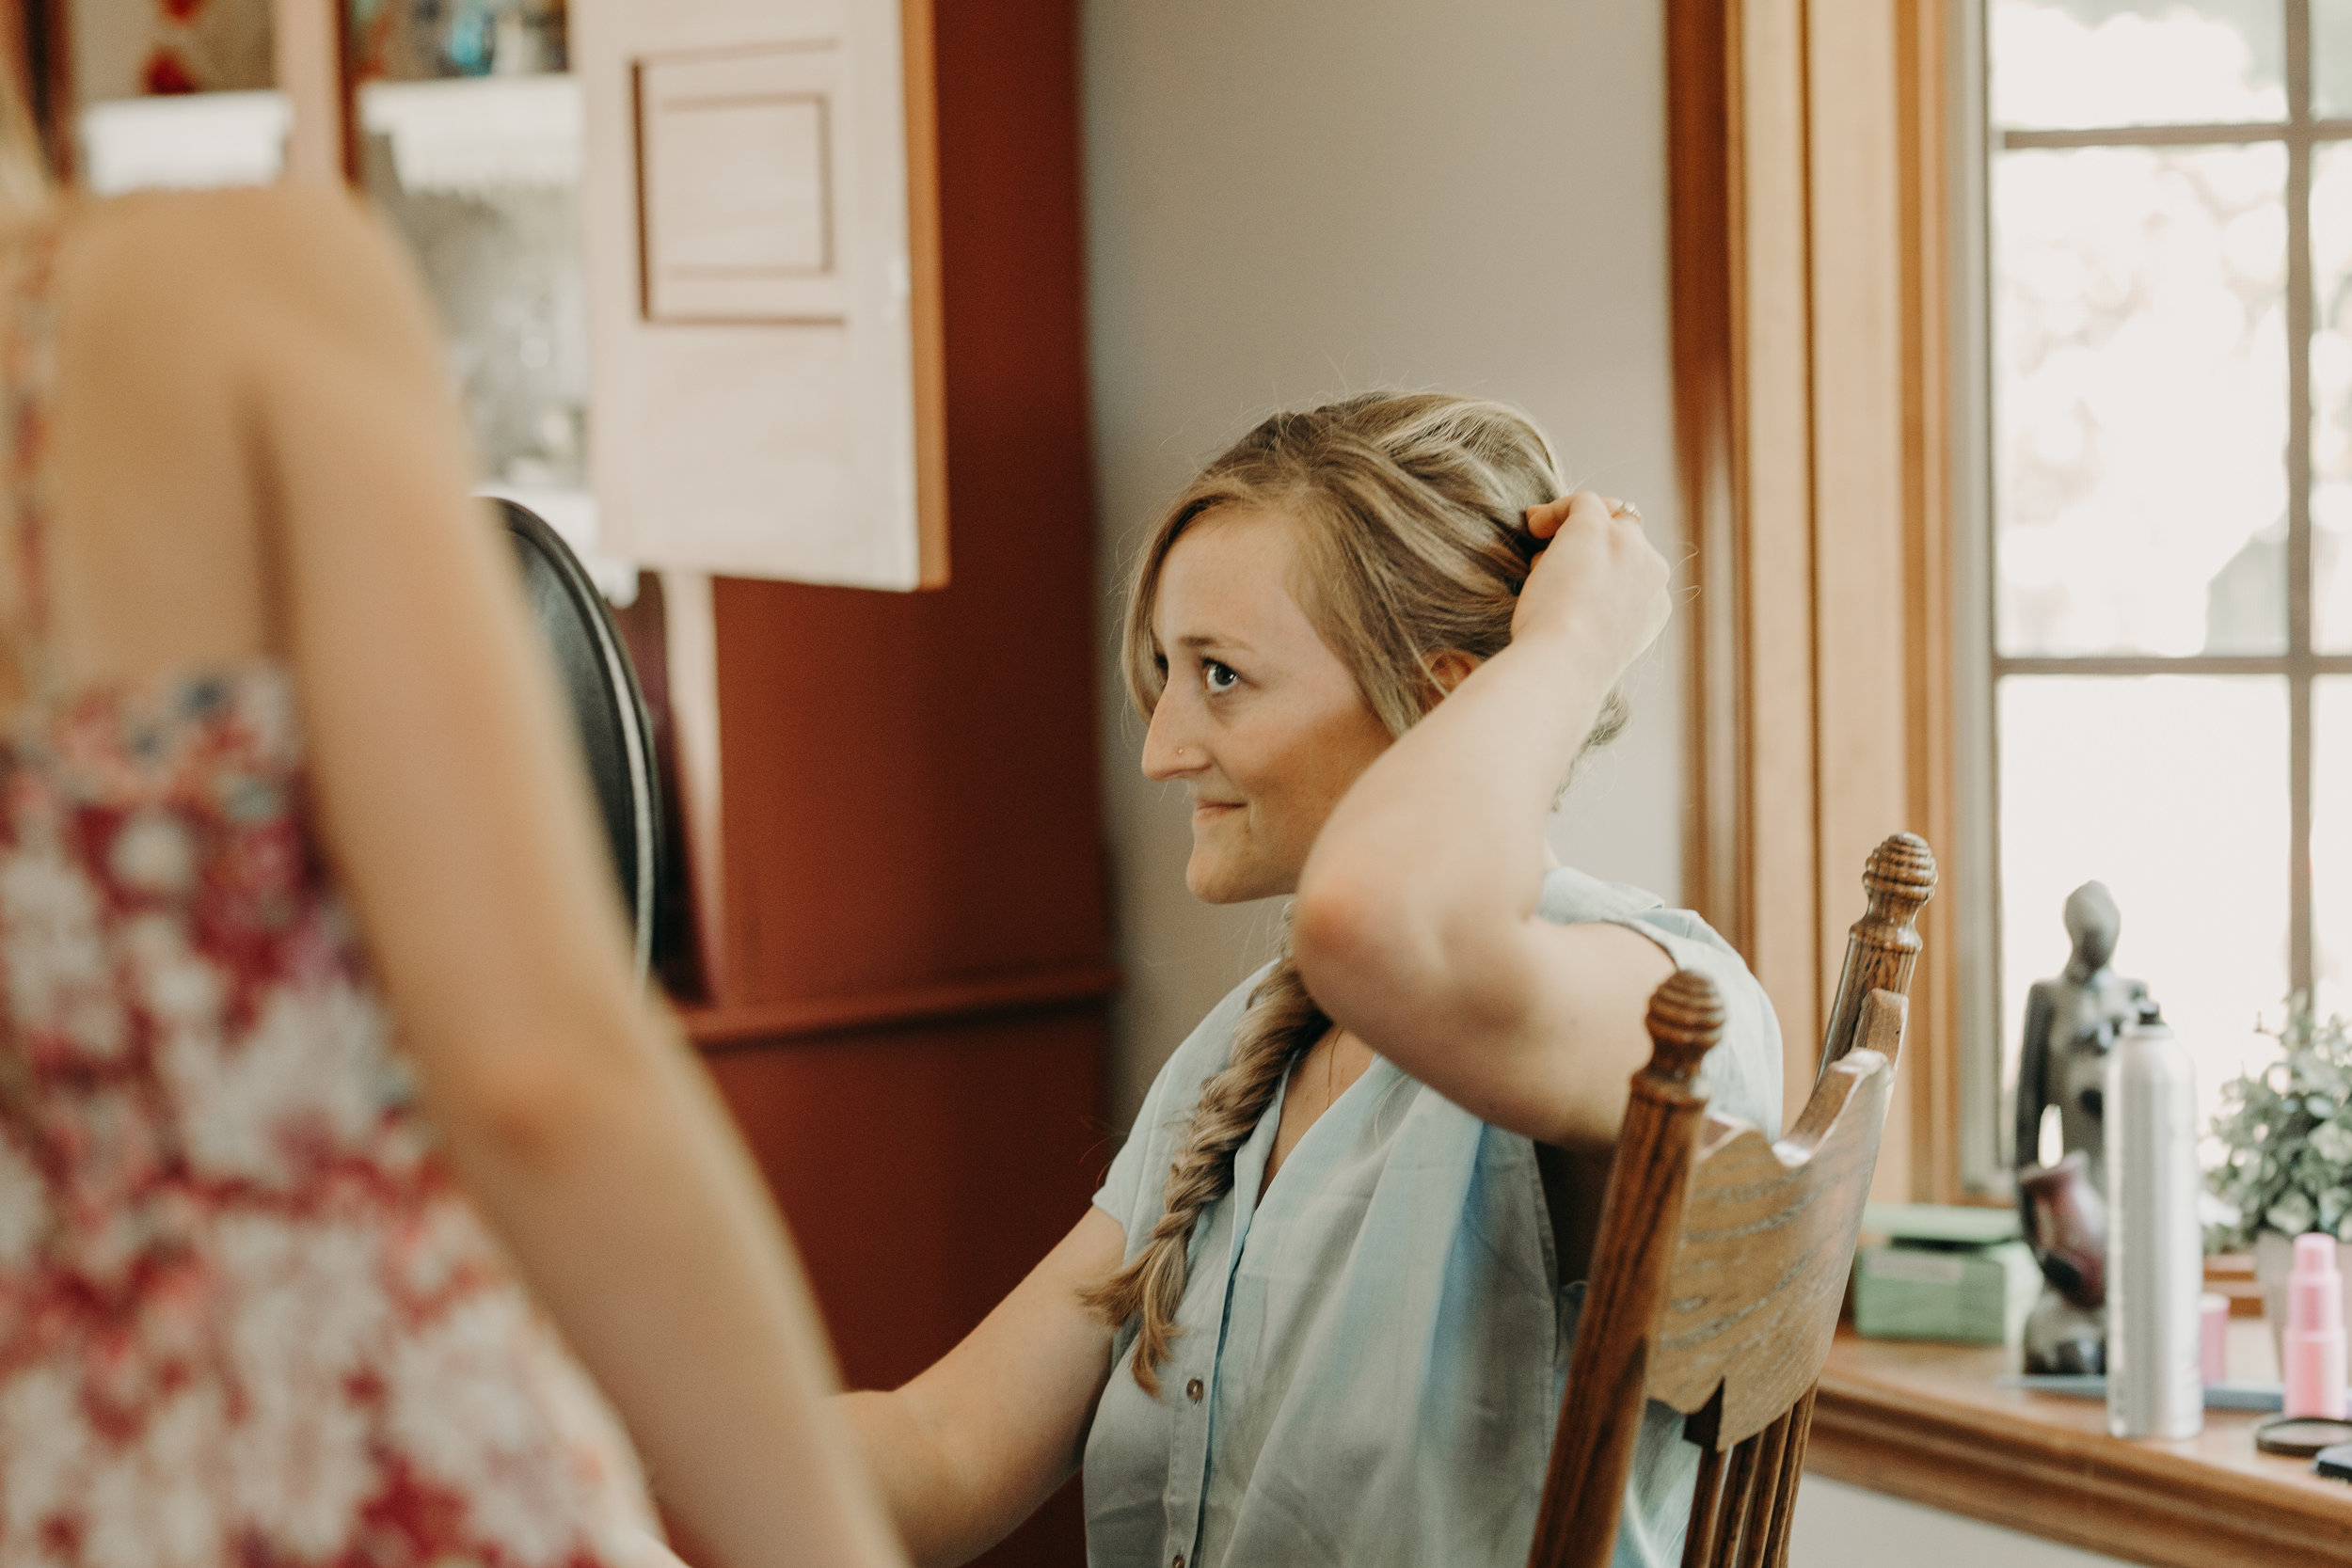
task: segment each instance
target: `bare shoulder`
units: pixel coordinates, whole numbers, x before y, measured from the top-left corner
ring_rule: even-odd
[[[74,209],[67,229],[69,283],[92,318],[142,333],[162,333],[167,341],[202,335],[252,344],[275,327],[294,326],[368,338],[389,332],[410,335],[426,325],[414,274],[385,226],[356,198],[338,189],[276,186],[198,193],[151,193],[82,204]]]

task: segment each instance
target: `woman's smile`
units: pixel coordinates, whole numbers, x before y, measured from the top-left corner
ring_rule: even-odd
[[[1185,877],[1190,891],[1210,903],[1238,902],[1290,893],[1323,821],[1345,790],[1391,740],[1345,666],[1325,642],[1291,589],[1298,571],[1294,518],[1277,512],[1231,510],[1201,517],[1167,554],[1152,629],[1166,682],[1153,708],[1142,761],[1147,777],[1187,786],[1194,844]]]

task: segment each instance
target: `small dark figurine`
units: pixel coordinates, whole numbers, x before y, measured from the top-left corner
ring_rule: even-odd
[[[2117,975],[2109,965],[2120,931],[2120,913],[2105,885],[2092,880],[2073,892],[2064,909],[2073,954],[2062,975],[2031,986],[2024,1027],[2017,1094],[2014,1153],[2024,1229],[2045,1276],[2046,1286],[2025,1329],[2025,1370],[2039,1372],[2100,1372],[2105,1370],[2104,1265],[2105,1230],[2103,1082],[2105,1057],[2125,1026],[2137,1020],[2148,993],[2144,983]],[[2062,1159],[2047,1168],[2039,1162],[2044,1111],[2052,1105],[2058,1109]]]

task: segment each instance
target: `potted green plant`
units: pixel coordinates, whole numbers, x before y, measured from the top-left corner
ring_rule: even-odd
[[[2274,1344],[2283,1332],[2286,1281],[2295,1237],[2316,1230],[2338,1238],[2339,1266],[2352,1277],[2352,1028],[2341,1015],[2318,1022],[2307,992],[2290,997],[2284,1021],[2277,1030],[2263,1030],[2280,1043],[2280,1057],[2221,1085],[2222,1108],[2212,1124],[2212,1135],[2225,1147],[2224,1158],[2207,1176],[2212,1192],[2237,1212],[2235,1220],[2208,1231],[2208,1250],[2252,1250]],[[2352,1299],[2347,1299],[2347,1322],[2352,1324]]]

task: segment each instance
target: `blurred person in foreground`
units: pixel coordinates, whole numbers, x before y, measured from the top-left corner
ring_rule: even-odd
[[[499,536],[467,493],[470,464],[421,293],[386,237],[343,194],[272,190],[68,202],[49,191],[23,106],[0,72],[0,1562],[111,1568],[460,1563],[581,1568],[666,1560],[630,1439],[716,1563],[890,1564],[903,1560],[822,1399],[834,1381],[794,1257],[743,1148],[665,1011],[640,995],[572,745]]]

